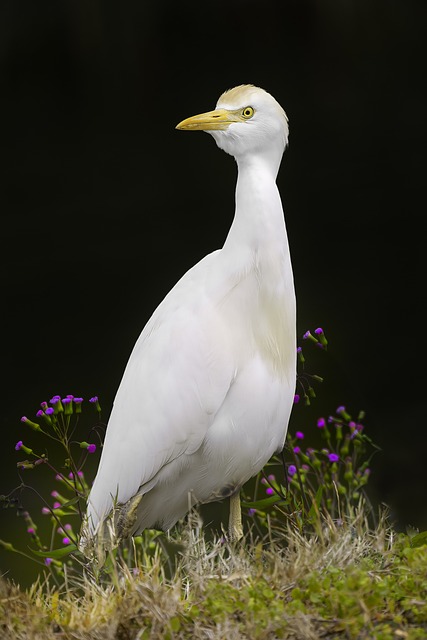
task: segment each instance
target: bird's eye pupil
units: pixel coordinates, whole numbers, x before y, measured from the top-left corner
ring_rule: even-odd
[[[243,117],[247,118],[251,118],[254,114],[254,109],[251,107],[247,107],[243,109],[242,113]]]

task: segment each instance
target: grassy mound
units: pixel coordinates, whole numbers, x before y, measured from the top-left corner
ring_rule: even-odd
[[[249,536],[241,543],[230,546],[222,540],[206,541],[200,528],[190,523],[174,541],[174,552],[157,543],[154,554],[148,554],[131,568],[116,557],[109,562],[108,570],[94,575],[88,566],[79,578],[67,577],[60,589],[39,581],[25,593],[5,579],[0,582],[0,636],[5,640],[48,640],[60,638],[97,640],[106,639],[190,639],[221,640],[292,639],[315,640],[326,638],[393,640],[400,638],[419,640],[427,638],[427,546],[412,547],[408,536],[396,535],[382,522],[371,532],[361,518],[340,526],[328,521],[316,535],[304,536],[291,530],[270,530],[268,538],[264,542],[255,541]]]

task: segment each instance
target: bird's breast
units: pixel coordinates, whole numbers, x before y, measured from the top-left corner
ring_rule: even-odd
[[[296,311],[294,287],[290,268],[286,269],[281,256],[275,258],[270,256],[262,261],[254,254],[252,259],[245,264],[244,268],[237,269],[229,279],[228,287],[224,287],[224,294],[219,301],[218,308],[226,323],[233,348],[240,357],[239,365],[255,357],[260,357],[272,374],[289,381],[295,378],[296,358]]]

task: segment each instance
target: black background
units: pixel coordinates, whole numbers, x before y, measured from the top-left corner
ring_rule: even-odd
[[[1,494],[17,485],[15,442],[21,438],[32,447],[38,440],[19,420],[23,414],[33,417],[41,402],[55,394],[100,395],[106,419],[131,348],[155,307],[183,273],[205,254],[221,246],[233,217],[236,170],[233,159],[218,150],[213,140],[203,134],[175,132],[175,124],[185,117],[213,108],[223,90],[241,83],[254,83],[271,92],[286,110],[290,121],[290,142],[278,178],[291,246],[298,302],[298,334],[322,325],[330,341],[330,350],[313,364],[325,381],[311,410],[297,409],[290,428],[314,432],[316,415],[326,415],[343,403],[354,414],[364,408],[368,432],[382,449],[374,462],[371,483],[374,498],[389,505],[397,527],[427,528],[426,490],[425,269],[426,42],[427,4],[413,0],[305,0],[272,0],[219,3],[14,1],[0,4],[1,154],[1,279],[2,325]],[[2,514],[1,533],[17,525],[9,511]],[[2,567],[8,567],[12,559],[2,554]]]

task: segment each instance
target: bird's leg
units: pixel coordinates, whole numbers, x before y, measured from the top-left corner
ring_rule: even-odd
[[[241,512],[240,495],[240,491],[238,491],[230,497],[230,504],[229,527],[229,534],[230,540],[236,541],[240,540],[243,536],[242,519]]]

